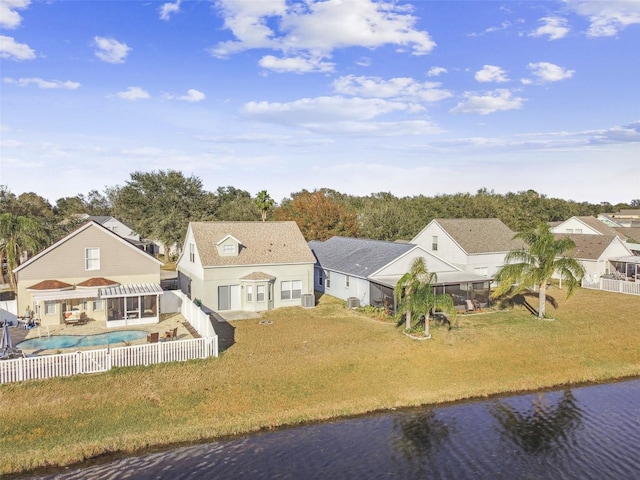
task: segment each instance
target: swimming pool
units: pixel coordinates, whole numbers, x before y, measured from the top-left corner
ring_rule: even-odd
[[[29,350],[44,350],[86,347],[120,343],[138,340],[143,338],[147,335],[147,331],[133,330],[128,330],[124,331],[118,331],[89,335],[65,335],[35,338],[18,343],[17,348]]]

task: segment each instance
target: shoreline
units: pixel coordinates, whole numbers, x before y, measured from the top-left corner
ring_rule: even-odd
[[[119,451],[102,453],[82,461],[66,465],[55,465],[17,472],[9,474],[4,478],[11,480],[17,480],[27,478],[34,475],[40,476],[60,474],[70,470],[80,469],[97,465],[103,465],[120,459],[162,452],[189,446],[204,445],[209,443],[222,442],[259,434],[322,424],[379,415],[394,411],[407,411],[429,407],[443,408],[481,401],[560,390],[564,388],[579,388],[640,380],[640,372],[636,375],[617,378],[611,378],[600,381],[591,381],[572,383],[562,383],[552,386],[520,391],[494,393],[483,396],[478,396],[445,401],[438,403],[434,403],[383,408],[366,412],[347,414],[329,418],[313,419],[304,422],[285,424],[273,427],[262,427],[254,430],[216,437],[188,440],[179,442],[154,445],[131,452]]]

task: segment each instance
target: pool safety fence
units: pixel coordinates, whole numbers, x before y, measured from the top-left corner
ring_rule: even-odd
[[[153,364],[185,361],[218,356],[218,338],[214,336],[194,339],[178,340],[167,342],[91,350],[68,353],[20,358],[0,361],[0,384],[30,380],[70,376],[80,374],[104,372],[116,367],[147,366]]]

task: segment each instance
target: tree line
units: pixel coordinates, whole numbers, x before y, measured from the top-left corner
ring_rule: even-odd
[[[161,242],[166,246],[182,243],[189,221],[244,221],[295,220],[307,240],[324,240],[337,235],[392,241],[410,240],[434,218],[498,218],[515,231],[529,230],[542,223],[564,220],[573,216],[591,216],[640,206],[640,199],[618,204],[603,203],[597,204],[548,197],[533,190],[499,194],[484,188],[474,193],[443,194],[432,196],[423,195],[399,197],[387,192],[373,193],[367,196],[347,195],[328,188],[296,191],[277,204],[264,189],[252,196],[250,192],[230,186],[220,186],[213,192],[205,190],[201,179],[194,175],[187,177],[178,170],[160,170],[151,172],[133,172],[125,184],[58,199],[54,205],[33,191],[16,195],[6,186],[0,185],[0,259],[12,256],[31,255],[60,239],[82,223],[81,214],[112,216],[127,224],[141,237]]]

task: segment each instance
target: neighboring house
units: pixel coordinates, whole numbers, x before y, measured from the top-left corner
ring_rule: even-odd
[[[137,247],[153,255],[159,254],[161,249],[159,243],[144,239],[134,231],[131,227],[111,216],[91,216],[85,215],[86,219],[94,221],[117,234],[130,242]]]
[[[567,237],[574,241],[576,246],[568,255],[579,261],[585,269],[585,278],[589,281],[593,281],[599,278],[603,275],[613,273],[616,269],[613,263],[619,258],[625,258],[633,255],[624,242],[618,236],[609,236],[598,234],[576,234],[556,233],[554,237],[559,238]],[[559,278],[558,274],[553,278]]]
[[[627,238],[622,234],[618,232],[613,228],[594,217],[590,216],[574,216],[565,221],[552,225],[551,230],[554,233],[562,234],[589,235],[603,235],[611,237],[620,236],[624,241]]]
[[[296,223],[292,221],[278,222],[191,222],[188,227],[184,244],[184,249],[177,262],[179,288],[193,300],[198,300],[205,306],[214,311],[263,311],[285,306],[313,306],[313,272],[315,259]]]
[[[412,244],[335,236],[323,242],[313,241],[309,244],[317,260],[314,278],[315,289],[346,301],[351,307],[369,305],[395,310],[393,290],[401,276],[408,272],[415,258],[423,257],[428,270],[437,274],[437,293],[450,293],[457,305],[466,305],[466,300],[475,300],[484,307],[488,303],[489,287],[489,279],[471,273],[465,272],[419,246]]]
[[[640,209],[624,209],[617,213],[599,214],[598,216],[598,220],[612,227],[640,227]]]
[[[59,325],[70,319],[89,319],[106,322],[107,327],[157,323],[159,319],[160,296],[162,292],[160,285],[160,267],[162,263],[138,248],[114,232],[93,221],[89,221],[54,244],[22,264],[14,270],[17,276],[18,313],[23,314],[29,308],[40,320],[42,326]]]
[[[425,249],[462,270],[471,273],[490,279],[494,277],[498,269],[504,265],[506,256],[510,251],[526,247],[525,242],[513,238],[516,234],[497,218],[486,218],[484,219],[434,219],[419,233],[410,242],[419,245]]]

